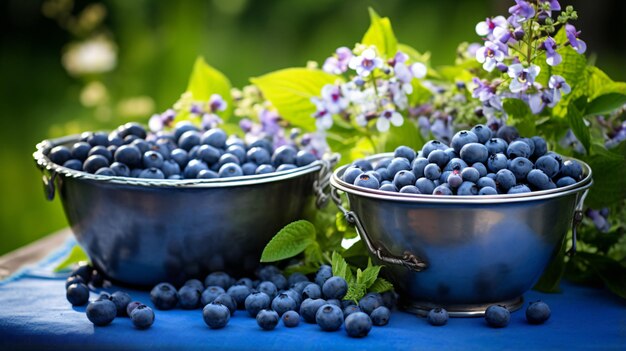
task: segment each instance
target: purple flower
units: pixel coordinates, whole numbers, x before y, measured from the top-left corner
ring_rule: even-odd
[[[521,23],[526,21],[531,18],[535,15],[535,8],[526,1],[522,0],[516,0],[516,5],[510,7],[509,12],[513,17],[513,22]]]
[[[505,17],[501,16],[499,16],[492,18],[486,18],[486,20],[478,23],[475,28],[476,33],[480,36],[486,37],[492,34],[496,28],[508,29],[508,24]]]
[[[395,55],[392,61],[391,65],[394,65],[398,63],[402,63],[406,62],[409,58],[410,57],[406,54],[400,51],[398,51]]]
[[[321,92],[321,96],[323,100],[325,108],[332,114],[336,114],[342,112],[348,107],[349,101],[343,97],[340,86],[332,84],[328,84],[323,87]]]
[[[314,132],[312,133],[308,133],[303,135],[301,140],[301,144],[304,150],[308,151],[312,153],[320,159],[329,149],[324,132]]]
[[[429,118],[423,115],[421,115],[420,117],[419,115],[417,122],[418,122],[418,126],[420,130],[422,137],[427,138],[428,138],[429,135],[431,130],[431,124]]]
[[[495,68],[496,64],[503,61],[506,54],[502,47],[495,43],[490,41],[486,41],[484,46],[477,50],[476,54],[476,58],[479,63],[483,63],[483,67],[486,71],[491,72]]]
[[[540,4],[545,3],[549,3],[550,5],[550,10],[553,11],[560,11],[561,9],[560,2],[559,4],[558,0],[539,0],[539,2]]]
[[[574,134],[571,129],[569,129],[564,137],[559,141],[559,145],[564,148],[571,148],[576,152],[580,154],[584,154],[585,153],[585,149],[581,142],[578,140]]]
[[[540,49],[546,50],[546,60],[547,64],[551,66],[555,66],[561,63],[562,59],[561,55],[556,51],[557,45],[554,39],[548,36],[545,41],[540,45]]]
[[[338,75],[346,72],[348,68],[348,64],[350,60],[353,56],[352,52],[349,48],[345,47],[340,47],[335,51],[335,55],[327,58],[322,67],[324,71],[329,73]]]
[[[382,59],[376,56],[375,50],[371,48],[367,48],[360,56],[355,56],[350,59],[348,67],[355,70],[359,76],[366,77],[376,68],[382,67],[383,63]]]
[[[586,215],[593,220],[593,222],[595,226],[599,231],[603,233],[607,233],[608,232],[610,228],[610,224],[608,222],[606,217],[602,215],[600,211],[594,210],[590,208],[586,211]]]
[[[524,68],[523,64],[514,64],[509,67],[508,74],[512,79],[509,85],[510,92],[516,93],[524,91],[533,85],[536,78],[540,71],[540,67],[532,64],[528,68]]]
[[[318,130],[326,130],[331,128],[333,123],[332,114],[328,110],[322,100],[314,97],[310,100],[316,105],[316,111],[312,115],[316,120],[316,126]]]
[[[539,92],[528,96],[528,104],[533,114],[537,114],[541,112],[546,106],[552,108],[557,104],[560,99],[560,97],[557,99],[553,91],[549,90],[542,90]]]
[[[243,118],[239,123],[240,128],[241,128],[244,133],[248,133],[248,132],[252,131],[254,125],[252,121],[251,120],[247,118]]]
[[[482,102],[487,101],[493,97],[495,93],[495,88],[489,85],[487,81],[482,81],[476,77],[473,78],[473,82],[476,86],[472,92],[472,96],[479,99]]]
[[[411,72],[407,66],[404,63],[400,62],[396,62],[394,66],[394,74],[397,79],[403,83],[410,83],[413,78],[413,76]]]
[[[149,129],[153,132],[157,132],[163,130],[163,128],[167,126],[171,126],[171,125],[174,120],[176,116],[176,112],[172,109],[169,109],[160,114],[154,114],[149,120]]]
[[[565,29],[567,38],[571,46],[575,49],[577,53],[582,54],[586,51],[586,43],[580,39],[578,39],[579,34],[580,36],[580,31],[576,31],[576,29],[573,25],[569,24],[566,24]]]
[[[443,115],[435,118],[434,122],[432,123],[431,130],[436,139],[448,142],[451,140],[453,134],[452,123],[452,117],[448,115]]]
[[[391,124],[397,127],[401,126],[403,123],[403,119],[402,115],[398,112],[392,109],[385,109],[379,116],[377,120],[376,125],[377,129],[381,132],[385,132],[389,130]]]
[[[227,108],[227,104],[223,99],[221,95],[217,94],[212,94],[209,100],[209,105],[211,112],[214,112],[223,111]]]
[[[612,148],[620,144],[622,141],[626,140],[626,121],[624,121],[621,125],[616,128],[609,137],[609,138],[610,139],[605,142],[605,146],[608,148]]]
[[[204,114],[205,112],[201,104],[196,103],[192,103],[192,104],[189,111],[193,114],[198,116]]]
[[[571,91],[571,87],[567,83],[563,77],[559,75],[552,75],[549,80],[548,87],[553,90],[554,98],[556,102],[560,101],[562,94],[569,94]]]
[[[222,121],[221,118],[217,115],[213,113],[205,113],[202,117],[202,119],[201,124],[204,129],[211,129],[217,127],[220,123],[221,125]]]
[[[282,129],[279,123],[281,119],[277,112],[272,110],[264,109],[259,113],[259,120],[261,124],[263,132],[269,135],[275,135],[279,133]]]

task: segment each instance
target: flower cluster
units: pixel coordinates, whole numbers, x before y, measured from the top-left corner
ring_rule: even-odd
[[[343,77],[335,84],[329,84],[323,87],[320,96],[310,99],[317,109],[312,116],[316,119],[317,130],[326,130],[331,128],[333,124],[333,116],[339,116],[348,121],[352,121],[361,127],[367,127],[372,122],[380,132],[388,131],[391,125],[400,126],[404,123],[403,113],[409,109],[409,96],[413,91],[412,80],[424,78],[426,74],[426,66],[419,62],[411,62],[408,55],[399,51],[390,60],[384,60],[374,46],[365,46],[358,44],[353,51],[345,47],[341,47],[336,50],[334,55],[326,59],[322,67],[323,71]]]
[[[556,66],[562,63],[561,48],[569,46],[579,54],[586,52],[586,45],[579,37],[580,32],[568,21],[577,19],[577,13],[570,5],[562,12],[558,0],[539,0],[535,1],[515,0],[516,4],[509,8],[509,17],[498,16],[491,18],[487,18],[476,25],[475,32],[485,40],[481,47],[471,46],[467,50],[472,50],[475,57],[485,71],[490,72],[489,77],[498,77],[490,80],[475,78],[473,97],[478,98],[483,106],[481,113],[493,120],[497,116],[506,117],[502,107],[502,100],[506,98],[517,98],[527,103],[532,113],[539,114],[546,108],[552,108],[561,100],[562,96],[570,93],[571,87],[561,75],[553,75],[542,81],[547,84],[539,84],[538,77],[542,71],[537,60],[544,60],[548,66]],[[565,35],[554,35],[557,26],[561,26]]]
[[[214,128],[223,122],[218,114],[226,110],[227,104],[221,95],[217,94],[213,94],[208,101],[194,101],[191,94],[187,92],[182,95],[178,102],[175,103],[173,107],[160,114],[154,114],[149,120],[149,129],[155,133],[160,131],[167,127],[171,127],[176,118],[182,116],[187,116],[191,119],[200,120],[201,127],[206,130]]]

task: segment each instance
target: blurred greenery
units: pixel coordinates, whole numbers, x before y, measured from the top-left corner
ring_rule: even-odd
[[[456,46],[462,41],[475,41],[474,24],[490,14],[505,12],[510,2],[492,0],[440,1],[382,0],[310,0],[290,1],[214,0],[154,1],[140,0],[78,1],[64,0],[36,1],[4,0],[0,5],[0,104],[2,116],[0,159],[3,165],[0,186],[0,255],[67,225],[59,200],[48,203],[43,197],[41,176],[34,166],[31,155],[36,143],[44,139],[87,130],[110,129],[128,120],[147,122],[149,114],[169,107],[185,88],[196,55],[203,55],[209,63],[224,72],[236,87],[245,85],[249,78],[282,68],[305,65],[308,60],[321,62],[338,46],[350,46],[360,39],[369,22],[367,7],[372,6],[382,15],[390,17],[398,39],[422,51],[431,51],[434,66],[453,63]],[[577,25],[588,45],[591,58],[615,80],[626,80],[626,72],[621,67],[626,50],[626,42],[614,38],[626,38],[626,28],[621,24],[626,12],[626,5],[619,0],[586,2],[579,0],[560,2],[576,6],[582,20]],[[106,72],[72,75],[70,64],[62,65],[62,57],[69,44],[91,37],[106,38],[117,49],[116,65]]]

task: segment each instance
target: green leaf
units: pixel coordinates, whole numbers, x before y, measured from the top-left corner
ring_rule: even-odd
[[[582,144],[589,153],[590,146],[590,132],[589,128],[585,123],[584,119],[583,114],[580,109],[576,105],[576,101],[571,101],[568,106],[567,113],[567,118],[571,128],[574,133],[576,137]]]
[[[393,289],[393,285],[388,281],[383,278],[377,278],[375,281],[368,289],[369,292],[380,293],[382,293]]]
[[[369,267],[362,271],[357,271],[357,283],[363,284],[366,288],[368,288],[375,282],[378,277],[378,275],[382,266],[369,266]]]
[[[408,146],[419,151],[425,142],[418,128],[413,121],[405,118],[403,125],[399,127],[391,126],[388,132],[384,134],[382,142],[383,146],[383,150],[391,151],[402,145]]]
[[[289,68],[269,73],[258,78],[251,78],[251,82],[257,86],[262,92],[265,98],[271,102],[274,107],[278,110],[282,118],[294,125],[300,127],[306,131],[315,131],[315,119],[311,116],[315,111],[315,105],[311,102],[311,98],[320,96],[322,88],[327,84],[333,84],[337,81],[338,77],[317,69],[297,68]]]
[[[331,264],[333,276],[338,276],[344,278],[349,285],[353,284],[355,280],[351,270],[346,262],[342,256],[338,252],[333,252],[331,259],[332,260]]]
[[[316,233],[314,225],[310,222],[305,220],[298,220],[287,225],[278,232],[264,248],[261,258],[261,262],[273,262],[292,257],[302,252],[308,247],[314,243]]]
[[[429,61],[431,56],[430,52],[421,53],[419,52],[414,48],[406,44],[398,43],[397,46],[397,51],[400,51],[408,55],[411,61],[416,62],[420,62],[425,64]]]
[[[588,66],[586,69],[587,83],[585,95],[589,96],[592,99],[602,94],[606,86],[614,83],[608,75],[604,72],[598,68],[594,66]]]
[[[622,107],[626,102],[626,93],[605,93],[607,94],[600,95],[594,99],[590,101],[585,112],[588,115],[605,115],[611,113],[617,109]],[[625,85],[626,83],[620,83]],[[625,89],[626,92],[626,86]]]
[[[315,241],[313,241],[310,245],[306,247],[304,251],[305,261],[308,264],[318,264],[324,260],[322,251],[319,244]]]
[[[344,300],[351,300],[357,302],[365,295],[367,291],[366,287],[362,284],[355,283],[349,285],[347,293],[345,297],[344,296]]]
[[[356,242],[345,251],[343,253],[343,257],[346,258],[358,256],[367,256],[367,251],[365,247],[365,245],[362,240],[360,240]]]
[[[78,245],[75,245],[63,260],[54,268],[54,272],[58,272],[63,270],[71,266],[80,262],[89,261],[89,258],[82,248]]]
[[[415,106],[420,105],[429,101],[434,94],[427,88],[422,85],[420,81],[416,79],[412,79],[411,84],[413,88],[413,92],[408,96],[409,103],[411,106]]]
[[[233,108],[233,104],[231,94],[231,84],[228,78],[221,72],[206,63],[203,57],[198,57],[195,62],[188,84],[187,91],[192,94],[193,100],[204,101],[208,101],[212,94],[218,94],[224,99],[227,104],[226,110],[219,114],[225,122],[231,115]]]
[[[503,101],[503,107],[509,116],[513,125],[518,129],[521,135],[536,135],[535,128],[535,118],[527,104],[523,101],[519,99],[513,98],[508,98]]]
[[[626,177],[617,176],[621,170],[626,168],[626,140],[617,147],[609,151],[603,145],[595,144],[591,144],[591,156],[584,159],[592,169],[593,173],[594,185],[584,203],[593,208],[602,208],[613,204],[622,202],[626,196]]]
[[[379,54],[385,58],[392,58],[397,52],[397,40],[393,31],[390,20],[386,17],[382,18],[371,8],[369,8],[370,20],[370,26],[361,41],[362,44],[376,46],[379,51]]]
[[[608,257],[602,255],[585,252],[578,252],[577,256],[587,262],[589,266],[612,292],[616,294],[622,298],[626,299],[626,267],[618,262]]]

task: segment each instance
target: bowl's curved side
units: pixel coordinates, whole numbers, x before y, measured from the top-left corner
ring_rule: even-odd
[[[237,275],[249,272],[258,266],[260,255],[265,245],[277,231],[290,222],[301,218],[303,209],[312,202],[313,185],[318,173],[306,173],[278,181],[231,187],[144,187],[62,176],[57,178],[59,192],[67,218],[78,241],[86,251],[96,267],[114,280],[129,284],[147,286],[163,281],[181,282],[190,277],[200,277],[211,271],[226,271]]]

